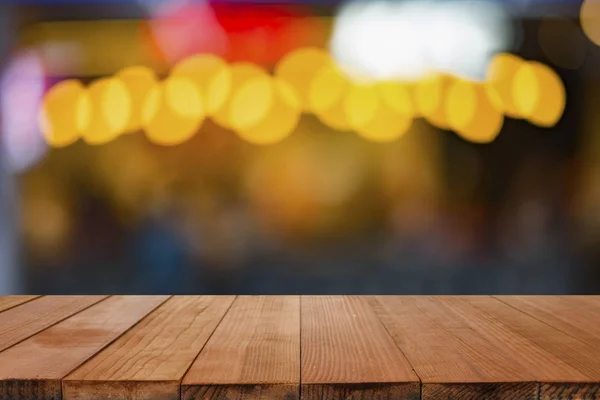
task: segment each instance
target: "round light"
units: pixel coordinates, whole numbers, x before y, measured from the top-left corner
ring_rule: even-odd
[[[412,117],[410,113],[399,111],[397,107],[398,102],[389,103],[380,93],[376,85],[355,85],[349,90],[344,102],[344,108],[350,127],[356,130],[359,134],[367,139],[378,142],[390,142],[396,140],[406,132],[412,123]]]
[[[580,20],[581,26],[584,32],[589,39],[594,43],[600,46],[600,1],[596,0],[585,0],[582,5],[580,11]]]
[[[235,63],[230,66],[231,80],[229,94],[224,102],[211,114],[216,123],[225,128],[231,128],[230,113],[232,99],[236,97],[237,92],[243,84],[257,77],[264,77],[268,75],[265,70],[251,63]]]
[[[448,75],[442,74],[432,74],[418,83],[415,89],[415,100],[417,109],[424,118],[433,125],[441,129],[447,129],[448,125],[445,119],[445,113],[444,106],[446,99],[446,93],[447,89],[452,82],[453,78]]]
[[[294,131],[298,124],[301,113],[300,101],[292,86],[287,82],[276,79],[270,79],[265,86],[255,89],[265,91],[262,95],[253,96],[256,97],[262,96],[267,112],[263,113],[261,118],[249,118],[246,125],[236,129],[236,133],[243,139],[251,143],[262,145],[274,144],[281,141],[290,135]],[[239,100],[237,100],[242,108],[244,103]],[[245,99],[252,101],[250,96]],[[263,82],[257,82],[262,86]]]
[[[85,142],[89,144],[96,145],[105,144],[114,139],[124,132],[131,117],[132,108],[130,96],[124,83],[119,78],[103,78],[94,82],[89,86],[78,112],[78,117],[81,130],[81,135]],[[90,118],[85,117],[89,113]]]
[[[349,127],[344,110],[343,99],[352,85],[352,83],[337,65],[328,65],[318,71],[311,83],[308,96],[310,108],[317,117],[324,123],[334,129],[341,130],[347,130]]]
[[[153,87],[157,85],[158,81],[155,72],[149,68],[142,66],[135,66],[126,68],[120,71],[117,76],[123,83],[127,89],[131,100],[131,115],[126,128],[126,132],[134,132],[141,129],[141,115],[144,102]]]
[[[275,68],[275,75],[290,84],[297,91],[303,110],[310,111],[309,91],[313,80],[320,69],[332,63],[332,58],[329,53],[322,49],[313,47],[308,47],[296,50],[288,54],[279,62]]]
[[[207,115],[212,115],[224,105],[230,93],[232,85],[232,73],[227,63],[219,57],[212,54],[199,54],[185,59],[176,64],[171,72],[171,76],[178,76],[191,79],[196,85],[203,98]]]
[[[56,147],[65,147],[75,142],[79,137],[80,132],[78,128],[77,118],[78,110],[84,98],[85,88],[79,81],[70,79],[61,82],[53,86],[46,95],[42,104],[39,117],[40,129],[49,145]],[[85,119],[79,123],[85,125],[90,114],[80,116]]]
[[[513,94],[512,90],[514,77],[517,71],[525,62],[521,57],[512,54],[502,53],[494,56],[488,67],[487,74],[487,83],[486,88],[493,104],[498,110],[513,118],[520,118],[521,116],[519,111],[514,103]]]
[[[546,127],[554,126],[562,116],[566,102],[566,95],[564,86],[560,78],[552,69],[545,65],[537,62],[530,62],[520,67],[515,76],[513,84],[513,95],[515,100],[515,104],[524,118],[539,126]]]
[[[195,84],[187,78],[175,77],[169,77],[159,85],[152,89],[144,105],[142,116],[142,122],[146,135],[151,142],[166,146],[178,145],[188,140],[197,132],[204,120],[205,116],[204,107],[201,96]]]
[[[445,105],[446,116],[449,127],[466,140],[476,143],[488,143],[494,140],[500,132],[503,122],[503,116],[491,102],[484,85],[464,80],[456,80],[449,88],[447,94],[447,101]]]

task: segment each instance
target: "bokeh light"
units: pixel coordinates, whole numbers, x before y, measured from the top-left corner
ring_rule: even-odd
[[[337,65],[331,64],[320,69],[315,76],[310,85],[308,97],[309,101],[309,107],[316,116],[324,123],[334,129],[341,130],[348,130],[349,126],[344,108],[344,99],[353,83]]]
[[[289,53],[281,59],[275,68],[275,75],[290,84],[297,92],[302,106],[305,111],[310,111],[309,91],[313,80],[320,69],[331,64],[333,60],[329,53],[323,49],[312,47],[301,48]]]
[[[377,1],[350,1],[343,6],[336,18],[330,48],[335,59],[345,68],[354,73],[378,79],[418,80],[434,70],[474,79],[483,79],[486,66],[492,54],[510,49],[514,43],[515,33],[514,25],[503,5],[489,1],[405,1],[399,2]]]
[[[446,100],[446,93],[449,86],[452,82],[454,78],[448,75],[439,73],[435,73],[428,76],[417,84],[415,90],[415,103],[420,115],[424,117],[431,124],[441,129],[447,129],[448,125],[446,119],[444,104]]]
[[[231,100],[235,97],[237,92],[244,83],[256,77],[267,76],[267,72],[257,65],[250,63],[243,62],[241,63],[234,63],[230,65],[231,79],[231,90],[229,91],[229,95],[223,103],[213,112],[212,117],[216,123],[225,128],[231,128],[230,120]]]
[[[584,0],[580,10],[580,20],[581,26],[588,39],[600,47],[600,0]]]
[[[412,123],[412,115],[407,112],[399,111],[397,107],[393,107],[379,92],[377,85],[372,84],[370,85],[356,85],[352,86],[344,100],[344,108],[349,125],[353,129],[360,135],[371,141],[380,142],[388,142],[396,140],[406,132]]]
[[[131,102],[131,112],[126,131],[129,132],[135,132],[141,129],[142,108],[145,100],[153,87],[158,84],[158,80],[154,71],[149,68],[142,66],[135,66],[126,68],[120,71],[117,76],[126,87],[128,91]]]
[[[131,118],[132,110],[132,102],[126,86],[119,78],[103,78],[91,83],[86,92],[83,104],[78,111],[78,119],[80,123],[81,135],[85,142],[92,145],[99,145],[107,143],[124,133]],[[85,117],[89,112],[89,118]]]
[[[152,89],[143,107],[142,122],[146,135],[150,141],[156,144],[167,146],[178,145],[190,139],[199,129],[205,119],[205,110],[201,95],[193,81],[187,78],[177,77],[169,77]]]
[[[448,89],[445,107],[446,117],[449,127],[466,140],[476,143],[488,143],[494,140],[498,135],[502,127],[504,118],[500,111],[493,105],[483,84],[464,80],[455,80]]]
[[[80,81],[72,79],[68,79],[61,82],[55,85],[47,92],[40,110],[39,118],[40,128],[47,141],[51,146],[58,147],[65,147],[75,142],[80,136],[79,126],[84,126],[89,124],[89,108],[85,107],[88,112],[81,110],[84,101],[86,90]]]
[[[417,112],[413,94],[414,88],[414,84],[409,82],[391,81],[382,81],[377,84],[377,89],[380,95],[384,100],[387,105],[398,112],[409,115],[414,116],[419,113]]]
[[[525,62],[522,58],[516,55],[507,53],[501,53],[494,56],[488,66],[486,79],[487,83],[486,88],[493,104],[499,111],[504,113],[508,116],[514,118],[521,118],[520,112],[514,103],[513,94],[513,83],[516,72]]]
[[[4,146],[0,146],[4,152],[6,164],[11,170],[19,172],[27,169],[41,159],[46,152],[48,147],[39,129],[37,122],[37,117],[43,98],[45,87],[45,73],[39,57],[35,51],[27,50],[15,55],[3,72],[0,82],[0,113],[2,117],[0,121],[0,138]]]
[[[520,67],[515,76],[513,86],[513,93],[515,104],[524,118],[539,126],[546,127],[554,126],[561,119],[566,103],[566,92],[560,77],[549,67],[538,62],[530,62]]]
[[[171,76],[179,76],[191,79],[196,85],[203,99],[207,115],[212,115],[223,106],[231,90],[232,80],[231,71],[227,63],[218,56],[210,54],[198,54],[185,59],[176,64],[171,71]]]
[[[572,20],[562,17],[553,17],[542,20],[538,33],[538,38],[542,49],[546,57],[554,64],[560,67],[568,69],[578,69],[583,65],[586,55],[586,40],[584,35],[580,28]]]
[[[269,78],[265,81],[258,79],[245,85],[238,94],[236,99],[232,105],[232,114],[248,112],[243,110],[258,109],[250,103],[260,103],[258,113],[242,119],[245,123],[241,122],[236,116],[232,116],[232,121],[239,121],[234,128],[237,134],[243,139],[253,144],[266,145],[280,142],[292,133],[298,124],[301,114],[301,109],[298,97],[291,85],[282,80]]]

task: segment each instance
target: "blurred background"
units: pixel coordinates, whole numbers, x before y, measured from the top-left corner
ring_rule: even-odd
[[[54,1],[1,1],[0,7],[0,293],[65,294],[118,293],[277,294],[549,294],[600,293],[600,0],[440,0],[271,2],[168,0]]]

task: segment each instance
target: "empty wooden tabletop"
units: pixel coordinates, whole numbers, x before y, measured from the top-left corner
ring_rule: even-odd
[[[305,400],[332,399],[336,400],[499,399],[503,400],[600,399],[600,297],[582,296],[234,296],[0,296],[0,400],[89,400],[179,400]]]

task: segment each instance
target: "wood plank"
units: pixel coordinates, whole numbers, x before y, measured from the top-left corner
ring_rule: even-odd
[[[236,299],[231,308],[184,378],[182,384],[182,400],[216,399],[290,400],[299,398],[300,364],[300,296],[243,296]]]
[[[409,361],[422,382],[422,399],[451,399],[458,400],[490,398],[497,399],[537,399],[538,385],[529,367],[507,354],[506,348],[498,344],[495,339],[484,336],[475,331],[463,321],[427,298],[407,296],[379,296],[368,299],[377,314]]]
[[[4,350],[9,347],[76,313],[105,299],[108,296],[45,296],[23,304],[0,313],[0,351]]]
[[[368,304],[366,298],[357,296],[310,296],[301,298],[301,396],[303,400],[338,398],[343,399],[386,400],[416,399],[420,398],[420,386],[418,378],[403,355]]]
[[[166,300],[169,296],[116,296],[107,299],[59,323],[0,353],[0,400],[48,400],[61,398],[61,379],[118,337]]]
[[[233,302],[234,296],[176,296],[167,301],[137,325],[63,380],[63,398],[67,400],[175,400],[180,398],[180,381]]]
[[[570,296],[496,296],[497,299],[567,334],[583,341],[594,347],[600,348],[600,304],[574,298],[570,298]]]
[[[492,302],[483,300],[479,298],[468,298],[468,302],[487,313],[493,318],[508,327],[514,332],[520,335],[546,351],[554,355],[586,376],[585,383],[565,378],[562,382],[541,382],[539,399],[556,399],[558,394],[563,399],[578,399],[582,398],[591,399],[599,398],[600,372],[600,349],[557,329],[538,319],[532,317],[501,301]],[[579,397],[582,393],[593,394],[593,396]]]
[[[4,311],[22,304],[30,301],[39,297],[34,295],[32,296],[15,295],[17,296],[0,296],[0,312]]]

